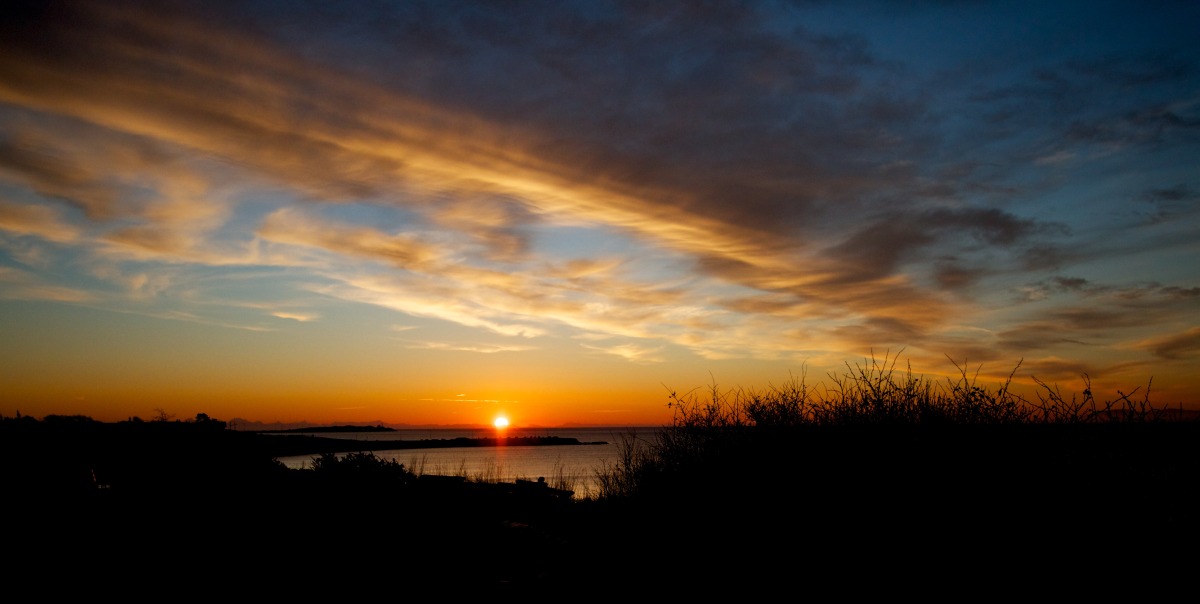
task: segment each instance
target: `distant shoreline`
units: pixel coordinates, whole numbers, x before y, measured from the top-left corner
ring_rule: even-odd
[[[345,433],[368,432],[397,432],[397,429],[380,425],[372,426],[344,425],[339,425],[335,426],[330,426],[299,428],[268,430],[253,430],[253,432],[265,434],[275,434],[292,433],[296,434],[319,433]]]
[[[243,418],[234,418],[227,422],[231,430],[250,433],[271,434],[327,433],[434,431],[467,431],[474,432],[485,431],[490,432],[497,429],[491,424],[407,424],[378,421],[367,423],[343,424],[332,424],[284,423],[278,422],[266,423],[247,420]],[[663,428],[665,424],[576,424],[572,423],[559,425],[524,424],[506,428],[510,432],[536,431],[589,430],[607,429],[612,430],[625,430],[629,429],[648,430]]]
[[[398,440],[354,440],[302,435],[285,435],[271,437],[282,442],[272,444],[271,450],[287,452],[274,454],[276,457],[297,455],[389,450],[474,447],[606,445],[608,441],[593,441],[583,442],[576,438],[549,436],[497,437],[474,438],[462,437],[442,439]]]

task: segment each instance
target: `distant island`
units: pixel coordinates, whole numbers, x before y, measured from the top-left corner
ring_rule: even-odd
[[[395,429],[384,426],[337,425],[328,426],[252,431],[257,434],[272,435],[270,448],[276,456],[284,456],[314,454],[409,449],[469,447],[601,445],[608,444],[607,441],[582,442],[576,438],[552,436],[463,437],[437,439],[395,440],[362,440],[312,435],[315,434],[399,432]]]
[[[576,438],[550,436],[494,437],[474,438],[462,437],[439,439],[395,440],[356,440],[304,435],[289,434],[269,437],[273,441],[278,441],[266,447],[277,457],[310,454],[434,448],[473,447],[598,445],[609,444],[605,441],[595,441],[583,442]],[[306,429],[299,432],[313,432]]]

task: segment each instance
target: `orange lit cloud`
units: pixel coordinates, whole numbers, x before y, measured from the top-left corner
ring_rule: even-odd
[[[1190,379],[1197,300],[1198,151],[1193,35],[1162,33],[1161,49],[1116,28],[1014,15],[999,2],[957,12],[936,2],[832,23],[823,5],[730,4],[710,11],[632,4],[470,5],[417,2],[327,10],[314,5],[89,3],[67,1],[46,10],[15,11],[0,27],[0,299],[43,300],[135,316],[297,338],[303,347],[253,339],[262,358],[296,359],[344,340],[348,367],[402,354],[404,366],[468,351],[493,364],[550,353],[595,368],[623,359],[631,376],[647,365],[675,372],[686,366],[839,368],[845,359],[901,349],[918,366],[954,375],[947,358],[987,364],[989,377],[1004,378],[1011,362],[1048,377],[1102,371],[1126,377],[1157,362],[1170,374]],[[1074,35],[1125,40],[1120,51],[1096,56],[1060,41]],[[994,38],[967,35],[968,26],[994,22],[1029,24],[1018,45],[999,27]],[[1176,30],[1167,20],[1130,10],[1151,31]],[[927,33],[925,22],[959,24]]]
[[[62,221],[59,212],[50,207],[11,203],[0,200],[0,228],[15,234],[31,234],[50,241],[65,243],[76,240],[81,233],[78,228]]]
[[[1193,358],[1200,354],[1200,327],[1193,327],[1181,333],[1162,336],[1136,343],[1136,347],[1149,350],[1159,357],[1172,360]]]
[[[274,316],[279,318],[292,320],[300,322],[305,322],[317,320],[320,315],[313,313],[304,313],[280,311],[270,313]]]
[[[593,350],[616,356],[637,363],[658,363],[664,360],[659,354],[662,348],[648,348],[630,344],[620,344],[611,346],[598,346],[586,345],[583,347]]]

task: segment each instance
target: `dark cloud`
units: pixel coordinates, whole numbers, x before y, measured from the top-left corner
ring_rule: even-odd
[[[1111,287],[1094,284],[1086,279],[1075,277],[1056,276],[1049,279],[1029,284],[1021,288],[1021,297],[1023,301],[1038,300],[1057,294],[1072,293],[1089,296],[1111,291]]]
[[[1156,188],[1143,192],[1140,197],[1141,201],[1150,206],[1149,215],[1144,217],[1147,224],[1154,225],[1162,224],[1195,214],[1200,208],[1200,191],[1189,185],[1181,183],[1170,187]]]
[[[1062,325],[1066,328],[1080,332],[1111,330],[1123,327],[1134,327],[1148,324],[1148,318],[1143,312],[1139,312],[1103,306],[1099,307],[1056,309],[1045,314],[1048,318]]]
[[[996,344],[999,349],[1020,353],[1040,351],[1047,354],[1084,354],[1085,350],[1112,346],[1149,350],[1164,358],[1174,359],[1173,354],[1186,354],[1186,339],[1179,342],[1157,339],[1138,342],[1131,341],[1137,331],[1170,329],[1182,322],[1189,322],[1196,313],[1195,301],[1200,298],[1200,288],[1183,288],[1152,283],[1123,287],[1101,284],[1080,278],[1059,276],[1024,287],[1022,301],[1041,301],[1052,306],[1026,313],[1023,320],[996,332]]]
[[[916,252],[927,247],[935,241],[934,229],[925,229],[922,224],[905,216],[891,216],[873,223],[854,233],[841,243],[827,251],[828,256],[839,259],[846,268],[841,279],[855,282],[867,279],[877,279],[893,273],[903,261],[911,259]]]
[[[1057,381],[1064,380],[1078,384],[1083,376],[1098,374],[1097,368],[1094,364],[1083,361],[1053,358],[1037,359],[1025,361],[1022,365],[1022,371],[1044,382],[1052,388],[1057,388]],[[1066,394],[1066,399],[1071,400],[1069,391],[1057,390],[1061,394]]]
[[[1200,117],[1184,113],[1168,105],[1161,105],[1134,110],[1118,116],[1113,116],[1093,121],[1076,121],[1065,131],[1067,140],[1109,144],[1145,144],[1162,143],[1173,137],[1183,137],[1193,143],[1200,138]]]
[[[968,267],[952,259],[938,260],[934,265],[934,276],[937,286],[943,289],[957,290],[967,288],[978,281],[987,274],[987,269]]]
[[[1193,358],[1200,355],[1200,327],[1194,327],[1182,333],[1157,338],[1143,344],[1142,347],[1163,359],[1174,360]]]
[[[769,6],[755,3],[648,6],[623,3],[494,5],[439,3],[404,3],[404,8],[337,14],[335,20],[311,7],[262,12],[263,28],[292,45],[299,43],[333,49],[312,60],[332,57],[401,94],[419,96],[521,132],[538,156],[556,157],[576,182],[614,182],[631,189],[656,191],[652,203],[677,205],[742,223],[775,230],[815,228],[816,201],[852,202],[862,191],[883,186],[884,178],[867,169],[912,153],[915,118],[924,112],[919,96],[876,84],[864,91],[860,73],[886,73],[860,36],[810,33],[796,27],[770,27],[777,17]],[[389,42],[349,57],[348,36]],[[448,40],[432,47],[424,35],[408,39],[404,33],[427,26]]]
[[[1067,290],[1080,291],[1084,290],[1088,287],[1089,283],[1087,279],[1072,277],[1063,277],[1059,276],[1051,279],[1050,281],[1059,288],[1063,290]]]
[[[1110,288],[1114,299],[1132,308],[1148,308],[1177,306],[1181,303],[1192,301],[1200,295],[1200,287],[1194,287],[1164,286],[1159,283],[1146,283],[1128,287],[1118,288]]]
[[[1189,200],[1195,200],[1200,198],[1200,192],[1195,191],[1187,185],[1183,184],[1179,184],[1172,187],[1153,189],[1144,193],[1142,197],[1145,201],[1152,202],[1173,202]]]
[[[404,168],[403,160],[357,152],[321,135],[329,127],[352,132],[371,127],[362,121],[365,90],[336,72],[316,65],[296,65],[286,55],[254,48],[252,40],[230,29],[222,35],[201,34],[203,19],[186,15],[194,9],[186,3],[154,12],[139,8],[123,13],[110,6],[93,12],[90,6],[65,3],[73,17],[39,24],[45,40],[41,44],[6,48],[10,58],[1,67],[11,89],[51,100],[51,107],[67,113],[92,114],[123,125],[134,132],[172,137],[197,150],[234,159],[239,167],[272,175],[291,184],[306,184],[319,196],[336,199],[359,199],[381,192],[381,176],[395,183]],[[83,111],[76,107],[84,98],[90,106]]]
[[[1119,56],[1111,55],[1097,58],[1072,60],[1065,66],[1078,76],[1096,81],[1098,87],[1110,88],[1117,92],[1126,92],[1166,82],[1173,82],[1185,80],[1195,74],[1197,67],[1192,57],[1170,54],[1151,53],[1138,56]]]
[[[1059,246],[1051,244],[1039,244],[1031,246],[1020,254],[1021,265],[1025,270],[1038,272],[1043,271],[1053,271],[1064,265],[1073,254]]]
[[[404,157],[356,154],[316,133],[323,129],[359,133],[373,127],[356,119],[365,99],[349,82],[326,73],[345,68],[391,90],[466,112],[521,136],[506,143],[532,156],[552,159],[554,171],[573,183],[599,183],[628,191],[653,207],[671,208],[786,237],[818,236],[844,264],[842,279],[873,279],[896,272],[901,263],[928,260],[927,248],[942,247],[932,257],[955,255],[955,245],[1011,245],[1030,238],[1036,223],[1000,209],[923,209],[925,199],[949,199],[958,191],[987,186],[977,178],[951,181],[929,176],[941,171],[933,151],[940,145],[938,118],[919,82],[900,83],[896,66],[877,59],[865,38],[847,33],[811,32],[799,26],[771,27],[777,16],[769,5],[735,3],[716,7],[610,5],[409,3],[349,11],[317,5],[267,5],[188,7],[194,20],[218,13],[247,32],[262,33],[313,62],[294,66],[266,52],[239,55],[203,38],[171,39],[159,29],[91,25],[82,35],[103,48],[115,46],[117,33],[133,32],[145,51],[119,55],[116,65],[98,65],[109,85],[85,91],[101,103],[131,100],[106,90],[130,80],[130,73],[160,84],[153,91],[157,111],[210,140],[194,142],[218,153],[232,141],[251,152],[241,162],[260,160],[254,169],[308,185],[322,197],[350,199],[378,196],[407,173]],[[322,97],[279,95],[264,99],[278,113],[268,122],[225,112],[214,99],[251,102],[260,95],[238,78],[223,79],[156,60],[161,52],[228,63],[234,71],[252,72],[276,88],[320,90]],[[826,233],[865,213],[870,218],[839,246]],[[87,65],[84,44],[70,58]],[[936,283],[962,283],[943,271]],[[267,124],[281,121],[297,128],[273,129]],[[969,174],[947,165],[947,174]]]
[[[924,347],[941,355],[943,361],[952,363],[968,371],[968,375],[973,375],[976,370],[985,370],[982,364],[986,363],[990,366],[985,373],[1003,370],[1007,370],[1004,375],[995,374],[998,380],[1003,380],[1012,369],[1012,365],[1007,364],[1020,362],[1020,356],[980,339],[953,337],[945,337],[928,341]],[[932,366],[934,364],[932,359],[926,359],[927,363]],[[962,376],[954,375],[955,380]]]
[[[894,318],[872,318],[860,324],[840,327],[831,330],[833,334],[852,343],[857,347],[884,346],[904,346],[921,339],[925,329],[910,322]]]
[[[1079,339],[1079,333],[1075,327],[1062,322],[1032,322],[1015,326],[996,334],[997,347],[1003,350],[1021,354],[1032,353],[1056,349],[1065,344],[1083,346],[1089,345],[1086,341]]]
[[[73,205],[87,210],[92,215],[104,215],[120,198],[119,191],[109,188],[102,189],[92,186],[98,179],[97,175],[90,173],[85,167],[43,151],[17,142],[0,140],[0,172],[7,172],[47,197],[61,199]]]
[[[1194,287],[1188,288],[1173,286],[1168,286],[1161,289],[1162,293],[1170,299],[1185,300],[1200,299],[1200,287]]]
[[[33,190],[48,199],[58,200],[81,209],[92,219],[106,220],[121,216],[146,197],[133,174],[142,171],[175,170],[181,177],[186,169],[179,165],[179,156],[151,140],[118,132],[83,121],[59,116],[47,116],[0,104],[0,178]],[[53,132],[70,132],[69,137],[55,137]]]
[[[1000,336],[1001,348],[1041,348],[1084,341],[1096,330],[1176,315],[1192,284],[1154,291],[1054,274],[1074,266],[1161,244],[1162,240],[1079,245],[1079,232],[1091,233],[1101,209],[1090,209],[1069,227],[1058,221],[1061,184],[1091,174],[1077,167],[1127,145],[1161,146],[1187,160],[1195,157],[1194,51],[1153,49],[1089,58],[1068,36],[1093,36],[1083,25],[1060,36],[1040,32],[1029,48],[1010,51],[1037,60],[1006,65],[1005,56],[980,58],[990,46],[976,43],[943,2],[884,9],[892,16],[931,16],[947,25],[931,36],[964,39],[962,57],[895,53],[895,30],[871,38],[867,18],[835,24],[806,19],[803,4],[743,2],[703,3],[413,2],[307,3],[281,2],[23,5],[0,39],[0,99],[20,111],[80,122],[88,140],[118,140],[103,150],[144,145],[163,157],[94,164],[72,147],[34,145],[21,127],[0,134],[0,168],[10,180],[100,214],[127,203],[136,190],[109,180],[108,174],[169,174],[178,155],[223,164],[248,183],[302,192],[309,202],[399,205],[453,235],[416,239],[373,226],[328,223],[322,213],[274,214],[259,225],[258,236],[343,256],[380,260],[400,269],[417,269],[452,256],[463,279],[500,279],[504,272],[469,271],[471,263],[519,263],[534,254],[536,231],[557,219],[611,229],[667,254],[686,254],[701,275],[732,288],[718,296],[722,309],[787,318],[838,318],[840,335],[857,345],[927,341],[950,321],[968,313],[992,276],[1007,276],[1031,298],[1070,294],[1089,303],[1023,316]],[[195,245],[176,224],[123,225],[107,241],[163,252]],[[1177,216],[1196,200],[1195,183],[1171,173],[1167,186],[1127,183],[1120,191],[1143,191],[1159,215]],[[538,290],[511,294],[523,300],[546,297]],[[648,318],[650,311],[625,309],[627,317]],[[578,285],[611,285],[615,280],[578,281]],[[621,300],[641,301],[632,285]],[[1006,20],[1012,29],[1043,24]]]
[[[825,251],[828,256],[838,260],[844,269],[843,279],[854,281],[879,278],[899,271],[902,264],[909,262],[930,262],[937,283],[944,287],[957,288],[970,283],[986,272],[986,268],[968,266],[961,260],[947,262],[942,254],[959,252],[965,254],[987,247],[1001,253],[1031,239],[1034,235],[1057,227],[1018,217],[998,209],[957,209],[938,208],[924,211],[888,214],[850,235],[845,241]]]

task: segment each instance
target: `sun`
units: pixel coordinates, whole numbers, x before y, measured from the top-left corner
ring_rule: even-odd
[[[509,423],[508,419],[503,416],[499,416],[495,418],[493,423],[496,429],[502,429],[508,427]]]

